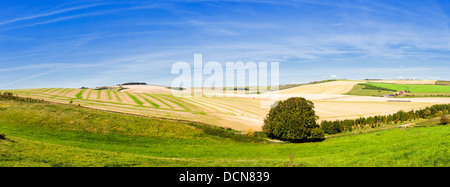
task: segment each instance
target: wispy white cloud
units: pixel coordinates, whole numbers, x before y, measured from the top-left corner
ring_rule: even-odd
[[[170,5],[166,4],[162,4],[151,2],[153,3],[146,4],[148,3],[138,4],[134,4],[129,8],[127,9],[132,10],[137,10],[160,9],[173,9],[174,7]]]
[[[95,64],[91,64],[63,63],[48,63],[46,64],[34,64],[26,65],[0,69],[0,72],[13,72],[18,71],[37,70],[41,69],[43,70],[50,69],[54,70],[69,69],[88,68],[100,67],[105,65],[107,64],[101,63]]]
[[[51,71],[65,72],[54,76],[63,80],[80,78],[82,84],[100,84],[104,82],[116,82],[122,79],[141,77],[146,80],[158,76],[167,76],[171,64],[180,61],[192,62],[193,53],[202,53],[205,61],[216,61],[223,63],[230,61],[277,61],[281,62],[281,71],[290,70],[297,72],[288,75],[294,78],[288,81],[301,82],[304,77],[299,77],[299,69],[310,77],[324,76],[328,78],[333,75],[348,79],[350,73],[358,75],[394,74],[394,78],[399,76],[410,77],[415,73],[431,72],[437,68],[420,69],[429,64],[419,63],[439,59],[441,63],[450,56],[446,52],[450,50],[450,34],[447,19],[442,19],[442,10],[436,9],[437,14],[424,14],[424,12],[433,11],[435,6],[425,7],[426,11],[415,11],[418,7],[398,6],[398,2],[391,4],[380,2],[291,0],[287,1],[261,0],[240,1],[236,0],[213,1],[207,0],[176,0],[162,3],[136,1],[127,3],[123,6],[97,4],[60,8],[50,11],[4,21],[0,23],[2,29],[23,29],[23,35],[12,32],[0,32],[0,40],[4,41],[11,37],[30,37],[30,42],[12,41],[16,48],[9,51],[0,53],[0,62],[9,65],[0,67],[0,73]],[[80,21],[94,16],[97,24]],[[304,67],[312,69],[317,64],[321,70],[307,72]],[[56,34],[36,34],[35,29],[42,29],[42,33]],[[72,24],[51,24],[65,21]],[[439,73],[438,77],[445,77],[445,73]],[[397,69],[386,68],[390,64]],[[401,64],[409,68],[398,68]],[[66,85],[77,85],[76,81]],[[76,73],[83,72],[82,76]]]
[[[51,16],[68,12],[90,8],[102,5],[100,4],[93,4],[89,5],[85,5],[73,7],[57,10],[50,12],[41,13],[37,14],[13,19],[1,22],[0,21],[0,25],[3,25],[17,22],[21,21],[30,20],[38,18]]]
[[[12,85],[15,85],[22,82],[32,80],[30,79],[34,79],[41,76],[47,75],[53,72],[54,71],[45,71],[47,72],[43,72],[31,75],[14,81],[10,82],[6,84],[0,85],[0,88],[6,88]]]

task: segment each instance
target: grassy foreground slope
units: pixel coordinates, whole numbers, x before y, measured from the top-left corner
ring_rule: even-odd
[[[437,126],[422,128],[410,128],[403,130],[397,128],[369,133],[330,138],[322,142],[297,144],[287,143],[272,143],[265,141],[260,137],[251,137],[235,134],[231,130],[203,124],[161,119],[146,118],[132,115],[108,112],[78,107],[48,103],[28,103],[12,101],[0,101],[0,134],[5,138],[0,138],[0,166],[159,166],[304,166],[450,166],[450,159],[448,151],[450,144],[450,126]],[[289,160],[290,156],[295,154],[294,160]]]

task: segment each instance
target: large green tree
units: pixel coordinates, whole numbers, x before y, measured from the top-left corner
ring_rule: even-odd
[[[290,98],[284,101],[279,101],[277,105],[271,109],[269,113],[266,117],[264,121],[264,125],[262,129],[264,133],[266,133],[268,137],[276,139],[289,141],[296,142],[319,141],[324,139],[324,132],[316,122],[318,118],[315,114],[314,108],[314,104],[312,102],[300,97],[293,97],[295,98]]]

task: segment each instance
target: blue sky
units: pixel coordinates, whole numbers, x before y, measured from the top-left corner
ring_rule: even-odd
[[[0,89],[59,87],[103,86],[132,81],[143,81],[151,84],[169,85],[176,76],[170,74],[172,64],[179,61],[193,63],[194,53],[202,53],[204,62],[217,61],[224,64],[229,61],[280,62],[280,83],[300,83],[335,78],[357,79],[374,78],[392,79],[405,78],[450,80],[450,2],[446,0],[409,0],[337,1],[289,0],[285,1],[259,0],[240,1],[236,0],[212,1],[205,0],[151,1],[116,1],[88,0],[70,1],[38,0],[11,1],[3,0],[0,5]]]

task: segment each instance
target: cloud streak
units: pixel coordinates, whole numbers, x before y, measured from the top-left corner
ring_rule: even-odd
[[[19,84],[17,83],[22,83],[22,82],[37,78],[41,76],[47,75],[53,72],[54,71],[45,71],[47,72],[43,72],[28,76],[14,81],[10,82],[6,84],[0,85],[0,88],[5,88],[9,86]]]
[[[280,62],[280,70],[287,82],[304,82],[303,79],[334,75],[340,78],[351,78],[350,73],[359,78],[365,74],[372,76],[378,74],[407,77],[419,72],[424,72],[423,77],[445,77],[444,72],[434,76],[429,73],[448,63],[450,46],[450,33],[447,19],[442,19],[444,14],[440,8],[433,3],[425,2],[411,2],[404,6],[401,2],[389,3],[382,1],[371,2],[363,1],[332,1],[292,0],[288,1],[256,0],[245,1],[231,0],[220,1],[194,0],[172,1],[139,1],[119,3],[99,3],[86,5],[74,4],[67,8],[68,4],[61,5],[51,10],[0,22],[0,49],[6,49],[0,51],[0,72],[14,77],[18,71],[25,75],[43,71],[54,71],[55,82],[62,82],[67,79],[67,85],[77,85],[77,79],[93,84],[120,82],[125,79],[161,80],[170,76],[170,64],[180,61],[193,62],[193,53],[202,53],[205,61],[217,61],[221,63],[232,61],[253,61]],[[388,67],[399,67],[401,64],[410,70],[393,69]],[[48,78],[38,74],[28,80]],[[283,74],[292,70],[301,73]],[[36,9],[45,9],[48,4]],[[22,85],[26,80],[16,83]],[[21,41],[16,38],[27,38]],[[422,69],[428,66],[432,69]],[[16,11],[20,12],[20,5]]]
[[[47,17],[55,15],[73,11],[78,10],[86,9],[91,8],[102,5],[103,4],[90,4],[92,5],[87,5],[72,7],[58,10],[50,12],[42,13],[34,15],[17,18],[1,22],[0,21],[0,25],[2,25],[14,23],[16,22],[30,20],[45,17]]]

